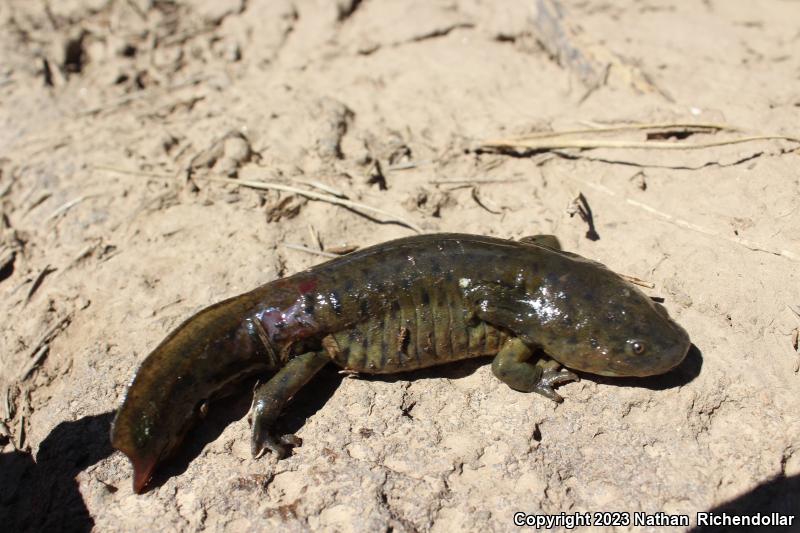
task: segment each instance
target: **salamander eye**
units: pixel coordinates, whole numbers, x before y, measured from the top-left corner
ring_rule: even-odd
[[[635,355],[643,355],[646,351],[646,347],[645,343],[639,340],[628,340],[627,347],[630,352]]]

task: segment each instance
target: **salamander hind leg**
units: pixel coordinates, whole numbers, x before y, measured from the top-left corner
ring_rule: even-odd
[[[286,457],[286,445],[300,445],[300,440],[295,435],[275,436],[274,431],[274,426],[277,419],[286,404],[331,358],[324,352],[309,352],[293,358],[268,381],[258,386],[255,391],[252,412],[252,433],[251,450],[254,457],[259,457],[265,449],[269,449],[280,458]]]
[[[533,351],[520,338],[510,338],[503,346],[492,362],[492,371],[496,377],[513,389],[524,392],[535,392],[559,403],[564,400],[553,388],[554,386],[571,381],[579,381],[579,377],[571,371],[557,369],[560,365],[552,359],[540,359],[533,363],[528,361],[533,355]]]

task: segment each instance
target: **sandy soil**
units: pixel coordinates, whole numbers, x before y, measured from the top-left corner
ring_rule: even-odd
[[[796,142],[767,140],[699,150],[569,149],[518,156],[475,150],[484,139],[609,123],[696,122],[730,124],[743,131],[669,135],[665,142],[705,142],[753,134],[797,134],[800,121],[800,2],[564,1],[571,24],[607,67],[595,87],[544,48],[534,28],[534,1],[246,0],[60,0],[0,2],[0,313],[0,419],[0,504],[2,523],[24,528],[123,530],[159,529],[385,531],[513,530],[513,512],[638,511],[694,514],[733,502],[749,510],[797,509],[800,466],[797,329],[800,324],[800,160]],[[426,232],[459,231],[509,237],[555,232],[566,248],[648,281],[697,346],[685,364],[667,377],[638,381],[589,378],[563,387],[563,405],[511,391],[482,362],[389,379],[344,379],[332,369],[315,381],[286,414],[283,425],[305,441],[286,461],[249,457],[247,394],[217,404],[145,495],[132,494],[128,461],[107,443],[110,420],[137,365],[172,327],[206,305],[325,260],[285,244],[327,248],[363,246],[414,233],[407,226],[380,222],[334,205],[274,191],[257,191],[205,179],[215,176],[274,181],[305,189],[311,180],[416,224]],[[590,203],[599,240],[590,240],[572,201],[581,192]],[[625,138],[645,141],[643,131]]]

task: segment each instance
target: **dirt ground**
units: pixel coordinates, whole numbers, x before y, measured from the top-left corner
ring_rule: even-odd
[[[770,139],[698,149],[487,149],[484,141],[535,132],[656,123],[729,125],[739,129],[654,128],[614,133],[615,140],[680,144],[707,143],[755,135],[800,135],[800,2],[563,1],[572,40],[596,65],[581,65],[547,47],[535,1],[249,0],[8,0],[0,3],[0,365],[0,520],[21,529],[180,530],[514,531],[513,513],[634,512],[688,514],[731,506],[752,511],[797,511],[800,462],[797,331],[800,326],[800,153],[795,141]],[[295,246],[332,251],[346,245],[364,246],[415,233],[414,225],[426,232],[456,231],[514,238],[539,233],[556,233],[566,248],[654,284],[651,290],[688,331],[695,347],[683,365],[666,376],[641,380],[587,378],[562,387],[563,405],[510,390],[481,362],[382,379],[343,378],[333,367],[312,383],[284,416],[283,426],[304,440],[289,459],[250,458],[247,384],[237,397],[217,403],[144,495],[132,494],[130,463],[107,442],[110,421],[138,364],[174,326],[206,305],[326,260]],[[328,196],[332,190],[385,213],[351,209],[285,192],[256,190],[208,178],[271,181]],[[574,200],[581,193],[591,209],[596,237],[590,239]],[[605,530],[665,530],[619,526]]]

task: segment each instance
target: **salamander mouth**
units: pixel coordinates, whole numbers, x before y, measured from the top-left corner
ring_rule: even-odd
[[[604,368],[599,368],[590,372],[609,377],[648,377],[663,373],[670,369],[663,369],[659,366],[646,365],[632,365],[622,361],[608,361]]]
[[[129,456],[134,471],[133,478],[133,489],[136,494],[141,494],[152,477],[153,472],[157,463],[157,459],[153,458],[138,458],[133,456]]]
[[[644,361],[640,364],[634,365],[622,363],[609,363],[608,369],[598,370],[596,373],[601,375],[615,377],[638,377],[643,378],[661,375],[671,371],[683,361],[687,354],[689,346],[682,350],[680,356],[671,356],[648,361]],[[680,351],[676,349],[676,354]]]
[[[154,470],[160,459],[161,455],[144,453],[131,444],[132,443],[124,438],[128,435],[122,435],[114,431],[112,434],[111,442],[113,447],[127,456],[130,461],[133,468],[133,491],[137,494],[141,494],[144,490],[152,477]]]

